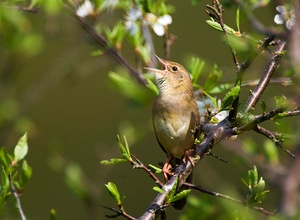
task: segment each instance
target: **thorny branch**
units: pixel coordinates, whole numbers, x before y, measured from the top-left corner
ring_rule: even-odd
[[[274,53],[265,70],[258,84],[250,95],[244,107],[244,111],[247,112],[253,108],[254,108],[264,91],[267,87],[274,72],[279,64],[285,48],[286,42],[282,41],[280,41],[277,49]]]

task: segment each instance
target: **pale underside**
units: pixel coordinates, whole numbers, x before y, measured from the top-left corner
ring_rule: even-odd
[[[181,158],[184,154],[186,150],[192,148],[194,143],[194,133],[196,128],[196,124],[195,113],[192,112],[190,107],[182,109],[177,107],[179,103],[173,98],[168,100],[168,102],[164,102],[164,105],[155,105],[161,107],[155,109],[155,113],[153,116],[153,122],[156,133],[157,138],[160,143],[167,153],[168,155],[172,155],[177,158]],[[158,99],[157,102],[163,101]]]

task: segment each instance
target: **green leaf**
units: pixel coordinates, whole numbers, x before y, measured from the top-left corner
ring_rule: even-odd
[[[190,66],[190,72],[192,76],[192,83],[195,84],[196,84],[204,68],[205,64],[205,62],[196,57],[192,57],[191,63]]]
[[[24,159],[24,158],[28,152],[27,135],[27,133],[25,133],[19,140],[17,144],[14,149],[14,160],[17,162],[23,159]]]
[[[6,196],[10,196],[8,195],[10,191],[10,184],[8,174],[7,174],[5,169],[2,165],[1,170],[2,170],[1,175],[1,188],[2,186],[1,193],[1,197],[5,198]]]
[[[151,62],[151,49],[149,45],[147,44],[145,45],[140,45],[137,47],[137,51],[138,51],[140,56],[145,63],[147,63]]]
[[[191,191],[190,189],[186,189],[188,190],[183,190],[178,193],[174,196],[173,195],[172,199],[168,200],[169,205],[170,204],[183,198],[189,195]]]
[[[247,198],[246,199],[246,203],[248,206],[252,206],[256,203],[262,203],[262,200],[265,194],[266,194],[270,191],[269,190],[265,190],[265,182],[263,178],[261,176],[259,180],[258,177],[258,172],[256,166],[254,166],[253,170],[249,170],[248,173],[248,182],[242,179],[243,183],[247,186],[248,190]]]
[[[147,78],[146,77],[147,85],[146,84],[147,88],[149,88],[154,95],[157,96],[159,93],[159,91],[156,85],[151,79]]]
[[[32,174],[32,169],[28,164],[26,160],[24,160],[22,164],[22,167],[19,178],[20,178],[19,183],[21,188],[24,188],[30,178],[31,178]]]
[[[177,178],[175,183],[169,195],[169,197],[167,203],[170,204],[171,204],[171,202],[176,193],[177,189],[178,182],[178,178]]]
[[[264,100],[263,99],[260,103],[260,105],[262,109],[263,112],[267,111],[266,110],[266,104]]]
[[[192,4],[195,5],[199,3],[201,3],[199,2],[203,0],[192,0]]]
[[[111,31],[109,28],[110,27],[104,26],[104,30],[108,39],[109,44],[116,47],[118,49],[120,49],[122,41],[123,41],[125,34],[125,29],[122,22],[117,22],[117,23],[113,28]]]
[[[111,165],[125,162],[129,161],[127,159],[117,158],[113,158],[109,160],[104,160],[100,161],[100,164],[105,165]]]
[[[224,73],[220,70],[218,70],[218,66],[215,64],[213,67],[212,71],[209,74],[205,82],[204,86],[204,90],[209,93],[219,82],[223,74]]]
[[[278,150],[274,145],[274,143],[270,140],[266,140],[263,146],[264,146],[264,150],[267,160],[272,164],[277,164],[279,163],[279,159]]]
[[[248,173],[248,177],[249,185],[252,189],[253,188],[257,185],[258,179],[258,174],[256,166],[255,165],[253,170],[249,170]]]
[[[240,9],[238,6],[236,13],[236,24],[238,32],[240,32]]]
[[[41,0],[31,0],[31,2],[29,8],[31,8],[35,7],[41,3],[43,1]]]
[[[50,220],[56,220],[57,218],[57,213],[55,209],[51,209],[50,212]]]
[[[275,96],[274,98],[276,102],[276,107],[279,108],[283,108],[287,106],[287,98],[283,95],[281,96]]]
[[[213,28],[220,31],[224,31],[223,30],[220,24],[212,19],[213,20],[206,20],[206,23]],[[235,36],[240,36],[240,33],[236,31],[230,27],[225,24],[224,23],[224,27],[228,34],[237,35]]]
[[[5,148],[1,148],[0,153],[0,165],[2,166],[5,171],[5,173],[7,173],[9,169],[12,162],[12,158],[10,154],[7,152]]]
[[[104,51],[103,51],[99,49],[94,51],[93,51],[89,54],[93,57],[97,57],[100,56],[104,54]]]
[[[116,201],[118,205],[121,205],[121,198],[118,190],[116,185],[114,183],[110,182],[109,182],[106,184],[105,185],[109,193]]]
[[[167,193],[162,189],[156,186],[154,186],[153,189],[155,191],[162,194],[163,194]]]
[[[43,9],[47,12],[53,15],[59,13],[59,11],[64,7],[62,7],[64,4],[62,0],[50,1],[52,0],[48,0],[46,1],[42,1],[43,5]]]
[[[122,143],[120,139],[120,137],[118,134],[117,137],[118,145],[122,153],[122,156],[129,161],[132,161],[130,153],[130,150],[128,145],[127,140],[125,136],[123,136],[125,147]]]
[[[261,177],[257,184],[256,188],[255,186],[255,191],[256,193],[260,193],[263,192],[263,191],[265,187],[265,182],[262,177]]]
[[[144,104],[149,100],[150,96],[149,90],[139,84],[134,80],[126,73],[122,70],[120,70],[120,73],[112,72],[109,73],[108,76],[111,82],[116,85],[117,89],[126,97],[133,101],[134,101],[139,104]]]
[[[222,101],[221,108],[221,110],[220,111],[225,109],[228,108],[239,95],[240,93],[240,86],[236,86],[232,88],[226,93],[226,94]]]
[[[85,177],[83,172],[80,166],[74,163],[69,163],[71,164],[68,164],[65,170],[65,181],[67,185],[71,191],[73,193],[77,196],[82,199],[84,199],[88,198],[88,195],[89,193],[84,180],[85,180]]]
[[[150,169],[154,171],[157,175],[158,174],[162,173],[162,169],[155,166],[151,164],[148,165]]]
[[[210,94],[214,94],[226,92],[227,91],[231,88],[232,88],[233,84],[229,83],[223,83],[225,84],[220,84],[216,86],[211,90],[209,92]]]
[[[241,180],[248,189],[249,187],[249,185],[247,181],[242,178],[241,179]]]

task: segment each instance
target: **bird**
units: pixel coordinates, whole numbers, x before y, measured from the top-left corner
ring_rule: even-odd
[[[188,151],[194,147],[195,139],[199,137],[200,116],[196,100],[194,96],[192,82],[191,78],[187,70],[181,64],[163,59],[156,56],[158,60],[162,65],[163,69],[145,68],[155,73],[155,82],[158,88],[159,93],[154,102],[152,110],[152,119],[155,133],[158,143],[166,154],[167,158],[162,170],[166,181],[171,174],[170,168],[175,166],[188,157]],[[183,208],[186,202],[186,198],[183,198],[182,201],[176,201],[173,207],[180,210]],[[188,182],[192,182],[192,174],[185,180]]]

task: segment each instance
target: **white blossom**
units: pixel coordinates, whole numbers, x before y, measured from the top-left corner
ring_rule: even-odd
[[[290,30],[293,26],[295,23],[295,14],[294,10],[287,10],[285,6],[279,5],[281,6],[277,6],[276,9],[279,13],[280,14],[276,14],[274,18],[274,22],[277,24],[281,24],[279,25],[285,24],[286,28]]]
[[[80,17],[85,17],[89,15],[93,15],[95,12],[94,8],[94,4],[89,1],[90,0],[85,0],[85,1],[81,6],[80,5],[76,11],[76,15]]]
[[[141,19],[142,15],[142,11],[137,8],[133,7],[127,12],[127,16],[124,18],[126,19],[125,26],[128,31],[129,31],[130,35],[134,35],[138,29],[138,26],[136,22],[137,20]]]
[[[147,13],[146,15],[146,19],[153,29],[156,35],[161,36],[163,36],[165,33],[165,27],[171,24],[172,22],[172,17],[170,15],[166,14],[160,17],[158,17],[155,15],[151,13]]]

